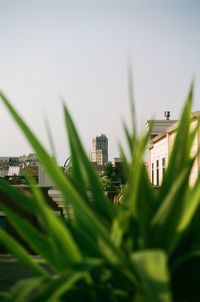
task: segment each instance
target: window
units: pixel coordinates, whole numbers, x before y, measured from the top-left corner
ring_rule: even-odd
[[[154,164],[152,163],[151,176],[151,181],[153,185],[154,183]]]
[[[159,160],[156,160],[156,185],[159,186]]]
[[[166,165],[166,161],[165,158],[162,158],[162,177],[164,177],[165,169]]]
[[[5,214],[2,212],[0,212],[0,228],[6,229],[7,227],[7,220]]]

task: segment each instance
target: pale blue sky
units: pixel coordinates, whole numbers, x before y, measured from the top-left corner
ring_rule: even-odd
[[[130,57],[132,62],[138,125],[141,130],[145,128],[145,121],[151,117],[162,118],[164,110],[170,110],[172,119],[178,118],[186,96],[191,80],[195,77],[195,94],[193,110],[200,110],[200,1],[161,1],[92,0],[88,1],[80,0],[67,1],[57,0],[0,0],[0,87],[12,101],[47,147],[48,141],[44,124],[44,116],[48,117],[56,144],[58,160],[61,164],[69,154],[66,145],[66,139],[60,98],[64,98],[71,112],[76,123],[87,151],[91,148],[92,137],[104,133],[108,136],[110,149],[109,153],[111,161],[118,153],[118,142],[123,140],[122,120],[129,120],[127,67]],[[30,148],[14,125],[5,109],[0,106],[0,156],[15,155],[31,152]]]

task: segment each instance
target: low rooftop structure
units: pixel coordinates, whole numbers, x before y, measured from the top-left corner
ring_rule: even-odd
[[[172,125],[176,123],[178,121],[176,120],[149,120],[146,122],[146,126],[148,130],[151,126],[152,127],[151,136],[152,139],[154,137],[168,128]]]

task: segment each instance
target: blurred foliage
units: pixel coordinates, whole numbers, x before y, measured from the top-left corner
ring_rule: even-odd
[[[133,125],[131,131],[124,127],[129,149],[128,155],[122,150],[122,155],[127,181],[121,207],[113,207],[105,195],[99,179],[84,150],[76,129],[67,108],[63,108],[71,153],[71,163],[70,176],[65,175],[45,149],[2,92],[0,98],[22,131],[37,154],[39,159],[62,194],[64,202],[72,204],[74,213],[74,219],[70,221],[64,221],[52,213],[38,187],[31,181],[33,195],[26,195],[4,181],[0,180],[0,189],[7,194],[21,207],[37,217],[40,225],[40,231],[29,222],[0,201],[1,210],[5,212],[9,221],[21,236],[41,258],[39,259],[31,257],[25,248],[4,230],[0,228],[0,240],[16,258],[32,271],[33,277],[20,280],[9,290],[0,294],[0,301],[8,302],[69,301],[128,301],[141,302],[200,301],[200,291],[195,280],[199,278],[200,270],[200,207],[199,203],[200,195],[200,175],[193,187],[189,187],[189,178],[195,158],[190,156],[194,138],[199,128],[199,123],[191,133],[190,128],[190,116],[193,88],[191,88],[180,121],[170,159],[165,174],[163,182],[159,190],[155,190],[150,183],[144,163],[144,156],[150,133],[138,138],[135,125],[134,110],[131,92],[130,94]]]

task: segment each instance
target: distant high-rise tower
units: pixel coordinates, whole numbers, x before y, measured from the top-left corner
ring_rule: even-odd
[[[107,135],[102,134],[101,136],[96,136],[96,137],[92,139],[92,162],[94,162],[98,165],[105,165],[108,161],[108,140],[106,136]]]

